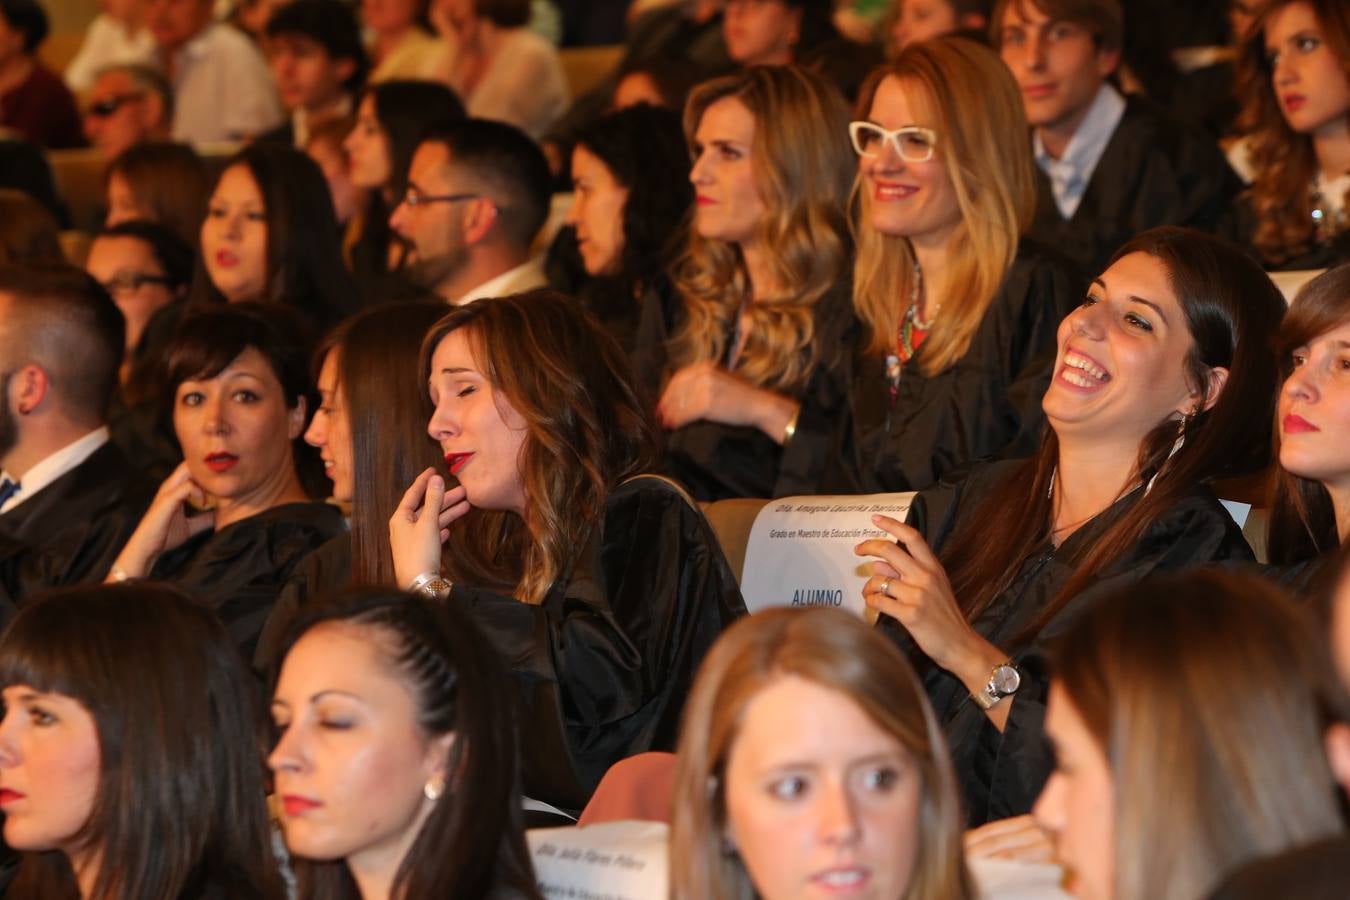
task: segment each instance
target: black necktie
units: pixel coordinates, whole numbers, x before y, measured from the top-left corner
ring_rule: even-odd
[[[0,508],[15,494],[21,489],[21,483],[6,478],[0,481]]]

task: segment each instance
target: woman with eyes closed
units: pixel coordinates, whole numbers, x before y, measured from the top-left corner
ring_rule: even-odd
[[[667,479],[650,476],[655,431],[632,385],[623,349],[573,301],[552,291],[538,290],[461,306],[432,327],[423,346],[422,369],[435,408],[427,428],[459,483],[452,489],[429,468],[412,483],[388,524],[397,586],[440,597],[467,609],[510,664],[521,713],[525,794],[566,810],[580,810],[609,766],[641,751],[674,749],[679,716],[697,665],[722,629],[746,610],[712,529],[687,495]],[[474,523],[469,514],[491,514]]]
[[[1350,9],[1341,0],[1277,0],[1263,5],[1249,30],[1239,58],[1239,95],[1247,100],[1242,116],[1254,179],[1247,197],[1251,220],[1248,237],[1269,269],[1320,269],[1350,260]]]
[[[522,826],[519,764],[512,703],[498,656],[466,612],[458,606],[386,591],[342,595],[316,616],[300,623],[289,639],[270,707],[279,738],[268,760],[283,813],[283,829],[297,876],[297,900],[420,900],[425,897],[464,900],[538,900]]]
[[[173,583],[219,614],[246,657],[251,659],[258,635],[282,585],[303,557],[344,529],[338,508],[311,500],[302,486],[294,444],[304,431],[311,401],[302,323],[279,306],[232,304],[195,311],[183,320],[167,352],[166,367],[176,433],[184,460],[167,478],[106,577],[111,582],[148,578]]]
[[[256,302],[285,304],[299,311],[314,328],[327,328],[356,309],[357,299],[354,285],[343,262],[338,227],[327,183],[317,164],[302,152],[287,145],[263,142],[251,145],[227,162],[212,191],[200,232],[201,257],[190,298],[197,302]]]
[[[840,417],[834,464],[823,488],[842,493],[925,489],[948,473],[990,456],[1023,456],[1035,450],[1044,421],[1039,402],[1049,381],[1057,325],[1081,295],[1082,280],[1065,258],[1025,238],[1035,209],[1033,165],[1021,101],[1012,75],[993,51],[965,39],[949,37],[908,45],[891,64],[874,72],[859,99],[857,120],[849,126],[858,157],[853,209],[858,247],[854,268],[853,304],[865,331],[851,360],[849,399]]]
[[[699,672],[682,725],[673,810],[670,877],[672,900],[743,897],[780,900],[843,896],[880,900],[968,900],[976,895],[962,857],[960,801],[942,734],[917,678],[899,653],[855,616],[834,609],[771,609],[737,623],[719,640]]]
[[[962,481],[941,484],[916,496],[907,524],[879,515],[875,523],[896,540],[866,540],[854,552],[874,560],[863,594],[868,605],[882,614],[881,626],[914,660],[949,739],[972,825],[1027,813],[1049,770],[1042,732],[1045,696],[1042,644],[1064,628],[1104,590],[1153,572],[1226,560],[1251,559],[1246,540],[1205,482],[1262,470],[1268,458],[1276,382],[1273,358],[1266,346],[1285,308],[1280,294],[1254,261],[1230,244],[1191,230],[1159,227],[1126,244],[1059,328],[1054,375],[1042,401],[1050,427],[1032,458],[981,464]]]
[[[850,242],[844,204],[853,171],[842,96],[819,76],[793,66],[763,66],[702,84],[689,98],[683,124],[695,160],[690,175],[697,200],[687,248],[671,271],[684,310],[671,339],[659,304],[645,304],[635,353],[645,386],[655,390],[666,376],[655,412],[667,436],[665,469],[701,500],[813,493],[825,461],[833,420],[846,384],[837,377],[853,322],[848,306]]]
[[[19,852],[18,870],[0,893],[15,900],[70,898],[97,900],[281,900],[287,895],[273,853],[266,806],[256,690],[219,620],[185,596],[161,585],[85,587],[50,593],[23,607],[0,639],[0,683],[5,711],[0,726],[0,798],[6,847]]]
[[[1283,380],[1276,417],[1279,468],[1273,494],[1268,535],[1268,574],[1299,594],[1307,594],[1328,562],[1333,563],[1350,530],[1350,386],[1350,267],[1348,263],[1322,274],[1302,287],[1284,318],[1276,343]]]

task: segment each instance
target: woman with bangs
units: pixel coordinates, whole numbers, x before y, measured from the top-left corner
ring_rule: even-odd
[[[972,900],[977,894],[962,856],[960,800],[942,733],[920,683],[902,656],[855,615],[837,609],[769,609],[737,623],[720,639],[700,671],[682,725],[673,808],[670,862],[671,900],[756,897],[765,900],[789,900],[840,893],[883,900]]]
[[[859,99],[859,120],[849,126],[859,160],[853,206],[858,247],[854,271],[854,307],[864,327],[861,352],[854,358],[850,394],[828,490],[858,492],[920,490],[968,464],[987,457],[1025,455],[1035,448],[1044,421],[1039,400],[1049,382],[1057,324],[1082,295],[1080,278],[1067,259],[1025,238],[1035,209],[1033,164],[1019,90],[996,53],[969,40],[949,37],[908,45],[889,66],[874,71]]]
[[[690,176],[697,197],[688,249],[671,270],[677,294],[683,296],[684,314],[664,354],[657,352],[666,332],[657,303],[645,305],[636,358],[657,370],[668,360],[670,365],[656,410],[667,436],[665,469],[702,501],[816,492],[826,460],[836,409],[842,402],[846,383],[839,378],[853,321],[848,307],[850,250],[844,206],[852,175],[844,100],[822,77],[793,66],[756,67],[700,85],[691,96],[685,109],[685,132],[695,158]]]
[[[448,599],[467,608],[512,667],[520,716],[525,794],[570,812],[581,809],[610,765],[637,752],[674,749],[680,713],[698,665],[722,629],[746,609],[711,528],[688,496],[668,479],[651,476],[656,430],[633,387],[623,349],[574,301],[552,291],[538,290],[459,306],[431,329],[423,345],[422,372],[435,407],[427,427],[458,483],[453,489],[429,467],[410,486],[388,524],[397,587]],[[491,560],[496,570],[480,569],[477,560]],[[468,514],[490,514],[475,524]]]
[[[1273,492],[1268,539],[1269,574],[1299,594],[1311,591],[1327,564],[1333,565],[1350,529],[1350,398],[1350,267],[1347,263],[1314,278],[1299,291],[1283,321],[1277,341],[1279,365],[1283,378],[1276,419],[1279,468]]]
[[[50,593],[23,608],[0,637],[0,682],[4,712],[0,727],[0,796],[6,847],[19,852],[18,868],[0,880],[0,894],[12,898],[84,898],[88,900],[280,900],[288,896],[272,850],[267,813],[256,690],[226,632],[216,617],[186,596],[160,585],[83,587]]]
[[[1320,269],[1350,260],[1350,8],[1339,0],[1276,0],[1261,7],[1248,31],[1239,62],[1239,95],[1247,99],[1241,124],[1250,131],[1245,141],[1254,178],[1247,199],[1251,219],[1248,237],[1268,269],[1293,270]]]
[[[1262,471],[1269,457],[1277,373],[1267,343],[1285,309],[1282,297],[1254,260],[1229,243],[1192,230],[1159,227],[1125,244],[1058,330],[1054,374],[1041,402],[1050,427],[1030,459],[992,461],[973,468],[965,479],[919,492],[905,524],[881,515],[873,520],[890,538],[862,542],[855,552],[875,559],[863,593],[868,605],[882,613],[881,625],[913,659],[948,737],[972,825],[1025,814],[1050,770],[1043,730],[1046,690],[1043,646],[1096,604],[1103,592],[1156,572],[1252,557],[1241,531],[1208,486],[1211,481]],[[1008,834],[983,834],[997,845]],[[1025,818],[995,831],[1016,831]]]

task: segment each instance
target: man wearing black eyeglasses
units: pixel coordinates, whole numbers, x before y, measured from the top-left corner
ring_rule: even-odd
[[[110,160],[129,147],[142,142],[154,140],[167,140],[172,119],[172,91],[166,80],[155,70],[143,65],[119,65],[106,68],[99,73],[90,91],[84,114],[84,132],[90,143],[98,149],[104,158]]]

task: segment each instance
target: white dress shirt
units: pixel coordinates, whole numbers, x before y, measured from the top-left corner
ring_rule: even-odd
[[[1124,97],[1110,83],[1103,83],[1079,126],[1059,159],[1053,158],[1046,149],[1039,132],[1034,134],[1033,145],[1036,162],[1049,178],[1056,205],[1064,219],[1072,219],[1101,158],[1125,111],[1126,105]]]
[[[261,52],[250,39],[229,25],[213,22],[176,53],[174,71],[175,106],[172,133],[174,140],[195,143],[235,141],[262,133],[281,124],[285,116],[270,70]]]
[[[0,515],[10,511],[38,493],[43,489],[81,464],[109,440],[109,430],[105,427],[100,427],[48,456],[32,467],[17,480],[7,472],[0,471],[0,480],[18,481],[22,487],[0,506]]]
[[[482,298],[496,298],[547,286],[547,281],[541,260],[537,258],[532,259],[479,285],[451,303],[460,306]]]

